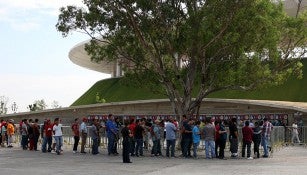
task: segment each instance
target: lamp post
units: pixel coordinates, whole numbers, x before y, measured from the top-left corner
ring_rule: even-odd
[[[16,113],[18,108],[17,104],[15,103],[17,102],[13,102],[12,106],[11,106],[13,113]]]

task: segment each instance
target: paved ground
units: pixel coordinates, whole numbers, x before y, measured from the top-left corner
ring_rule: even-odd
[[[242,159],[235,159],[221,160],[217,159],[209,160],[203,158],[204,153],[200,151],[201,159],[189,159],[175,158],[171,159],[162,157],[157,158],[148,156],[138,158],[132,157],[133,164],[122,164],[122,156],[107,156],[104,152],[94,156],[90,154],[83,155],[79,154],[74,154],[69,150],[65,149],[63,155],[58,155],[54,154],[20,150],[20,148],[0,148],[0,174],[7,175],[25,175],[29,174],[34,175],[38,174],[51,175],[55,175],[66,174],[70,175],[83,174],[104,174],[113,175],[121,174],[130,175],[141,174],[152,175],[167,174],[171,175],[186,174],[212,174],[221,175],[225,174],[229,175],[233,174],[256,175],[278,175],[307,174],[307,148],[302,146],[289,146],[276,151],[272,158],[263,158],[251,160]]]

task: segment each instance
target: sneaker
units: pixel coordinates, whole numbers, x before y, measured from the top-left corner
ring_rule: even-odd
[[[57,152],[54,150],[52,150],[51,153],[54,154]]]
[[[73,151],[74,154],[78,152],[77,151]]]
[[[253,157],[249,157],[246,159],[250,160],[253,160]]]

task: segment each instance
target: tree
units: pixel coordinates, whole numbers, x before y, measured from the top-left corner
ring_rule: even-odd
[[[105,99],[100,97],[100,93],[98,91],[96,94],[95,102],[98,103],[106,103],[106,100]]]
[[[44,99],[40,99],[42,100],[37,100],[33,102],[35,103],[28,105],[28,109],[31,111],[38,111],[43,110],[47,108],[47,104],[45,103]]]
[[[7,106],[7,102],[9,101],[8,97],[2,96],[0,96],[0,116],[2,114],[6,114],[8,109]]]
[[[147,0],[84,0],[85,8],[70,6],[61,8],[56,28],[65,38],[70,32],[77,31],[84,32],[90,36],[91,40],[85,47],[92,60],[98,62],[102,60],[115,61],[124,69],[126,77],[138,85],[146,86],[168,97],[177,115],[188,114],[196,114],[204,98],[214,92],[227,89],[244,90],[250,90],[267,86],[281,84],[291,75],[301,78],[302,74],[300,58],[306,53],[307,33],[307,13],[298,11],[296,17],[292,17],[285,14],[282,4],[273,2],[269,0],[246,0],[242,1],[234,0]],[[154,88],[156,84],[163,84],[163,89]]]
[[[61,105],[60,107],[59,102],[54,100],[51,105],[51,107],[52,109],[61,108]]]

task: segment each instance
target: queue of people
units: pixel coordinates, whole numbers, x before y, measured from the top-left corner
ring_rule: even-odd
[[[74,120],[71,126],[71,130],[74,141],[72,152],[77,153],[80,140],[81,140],[80,153],[86,154],[85,148],[88,136],[92,142],[90,152],[94,155],[99,154],[99,146],[101,139],[100,131],[104,130],[108,139],[107,151],[109,156],[119,154],[117,148],[121,134],[122,140],[122,154],[124,163],[131,163],[130,156],[136,157],[140,157],[144,156],[144,148],[148,149],[151,142],[153,147],[150,152],[152,157],[159,156],[164,156],[162,152],[162,144],[166,143],[165,157],[176,158],[176,141],[180,140],[181,153],[180,157],[197,159],[199,157],[198,152],[199,146],[202,140],[204,146],[206,159],[214,159],[212,158],[226,159],[225,154],[225,150],[227,139],[229,139],[231,158],[239,157],[238,152],[240,141],[242,144],[241,157],[249,159],[260,158],[260,153],[259,148],[261,144],[265,153],[261,156],[265,158],[269,157],[269,141],[273,126],[266,117],[261,122],[252,123],[248,120],[245,121],[241,132],[239,132],[236,118],[231,119],[226,125],[230,128],[227,132],[225,121],[217,120],[213,121],[210,117],[201,121],[188,117],[184,115],[180,123],[171,117],[164,121],[159,120],[139,119],[132,118],[131,120],[126,120],[122,123],[110,113],[107,120],[101,123],[96,119],[90,121],[86,118],[82,119],[81,124],[78,118]],[[62,148],[63,144],[63,127],[59,118],[55,118],[52,124],[49,118],[45,120],[43,125],[38,124],[38,119],[32,120],[23,119],[19,126],[19,130],[21,138],[20,143],[23,150],[31,150],[38,151],[38,140],[41,135],[42,145],[41,150],[43,153],[50,152],[54,152],[61,156],[63,152]],[[17,131],[13,120],[1,121],[1,147],[7,142],[7,147],[13,147],[14,133]],[[253,142],[254,156],[252,156],[251,147]],[[300,140],[294,135],[293,139]],[[295,123],[292,130],[296,129]],[[239,133],[243,134],[239,138]],[[242,137],[242,142],[238,139]]]

